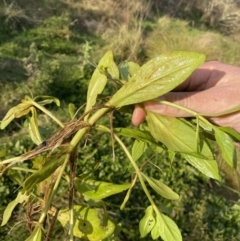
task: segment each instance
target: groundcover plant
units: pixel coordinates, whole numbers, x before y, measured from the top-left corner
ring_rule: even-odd
[[[26,240],[48,240],[56,219],[62,224],[63,228],[68,230],[69,240],[74,240],[75,237],[92,241],[103,240],[118,234],[119,227],[107,210],[104,199],[108,197],[125,191],[126,193],[120,209],[124,209],[137,182],[140,184],[149,201],[149,205],[145,210],[139,223],[140,236],[144,237],[149,234],[154,240],[160,237],[165,241],[178,241],[182,240],[181,232],[175,222],[162,211],[155,203],[149,189],[153,189],[158,195],[170,200],[176,200],[180,197],[176,192],[159,180],[144,173],[144,167],[138,163],[138,159],[149,149],[158,154],[164,150],[168,154],[170,163],[176,154],[180,155],[206,176],[221,181],[218,167],[212,146],[219,146],[224,160],[232,167],[236,167],[237,158],[234,142],[240,140],[240,135],[231,128],[215,126],[204,117],[193,111],[159,99],[158,97],[172,90],[184,81],[199,66],[205,61],[205,56],[201,53],[180,51],[165,53],[150,60],[142,66],[127,60],[116,65],[112,51],[108,51],[99,62],[89,82],[86,103],[83,111],[79,108],[76,112],[73,105],[69,104],[69,121],[64,123],[44,106],[54,103],[60,107],[60,102],[56,97],[46,96],[26,97],[17,105],[9,110],[1,122],[0,129],[4,129],[16,118],[26,118],[31,139],[37,147],[16,157],[6,158],[7,149],[0,150],[1,161],[0,166],[1,176],[19,172],[23,173],[24,181],[15,180],[20,187],[16,199],[8,204],[3,215],[2,226],[7,224],[17,204],[37,203],[39,207],[38,212],[38,220],[34,222],[31,234]],[[117,144],[122,148],[132,168],[132,177],[129,183],[112,183],[94,179],[91,172],[78,173],[77,164],[81,161],[77,153],[78,148],[83,148],[83,144],[88,146],[88,132],[93,131],[106,133],[112,141],[112,152],[108,157],[114,159],[114,149]],[[160,115],[146,111],[146,121],[138,128],[114,128],[114,120],[111,114],[116,111],[128,111],[135,104],[140,104],[148,100],[153,100],[182,109],[190,113],[193,118],[176,118]],[[47,115],[59,126],[59,130],[53,134],[49,132],[49,138],[43,140],[40,127],[38,123],[39,113]],[[58,208],[52,204],[60,187],[65,188],[69,195],[68,205]],[[113,84],[115,92],[107,98],[101,97],[108,82]],[[110,127],[102,124],[100,120],[106,115],[110,116]],[[131,151],[124,142],[125,138],[130,138],[134,140]],[[239,106],[236,107],[220,115],[240,110]],[[75,203],[73,197],[78,194],[81,202]],[[93,171],[98,167],[92,166]]]

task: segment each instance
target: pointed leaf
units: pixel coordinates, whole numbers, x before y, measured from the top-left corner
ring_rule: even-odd
[[[181,153],[181,154],[190,164],[196,168],[201,172],[207,176],[214,179],[219,180],[221,180],[219,173],[217,162],[214,160],[206,160],[192,156],[187,154]]]
[[[164,241],[182,241],[182,238],[181,233],[175,222],[172,219],[165,215],[161,213],[158,213],[156,216],[156,230],[157,228],[159,229],[159,233],[161,237]],[[152,231],[154,230],[155,232],[155,226]]]
[[[76,107],[73,103],[70,103],[68,106],[68,112],[71,118],[72,119],[73,119],[75,115]]]
[[[109,220],[111,219],[106,218],[107,220],[103,222],[101,215],[101,211],[97,209],[87,208],[83,206],[75,205],[74,208],[74,224],[73,233],[75,237],[86,239],[90,241],[98,241],[103,240],[113,234],[115,227],[114,223]],[[60,210],[57,219],[61,222],[62,226],[68,229],[69,225],[69,212],[66,208],[65,210]]]
[[[47,158],[46,158],[45,162],[40,169],[35,172],[26,179],[23,186],[23,190],[26,191],[31,191],[37,183],[39,183],[47,178],[53,174],[58,167],[62,165],[64,161],[66,156],[64,155],[60,157],[58,156],[54,158],[55,157],[50,156]]]
[[[10,218],[12,214],[12,212],[17,205],[24,202],[28,200],[29,196],[24,193],[23,193],[20,191],[15,199],[16,200],[11,201],[7,206],[5,210],[4,209],[3,217],[2,221],[1,226],[3,226],[7,223]]]
[[[119,66],[118,66],[121,77],[121,79],[126,80],[126,81],[135,74],[140,67],[139,65],[133,62],[124,61],[120,63]]]
[[[236,147],[235,149],[234,143],[232,139],[228,134],[221,130],[217,127],[214,127],[214,131],[216,140],[219,147],[220,147],[223,159],[228,163],[231,167],[236,168],[237,158]]]
[[[196,133],[194,129],[186,123],[180,119],[172,117],[160,115],[152,112],[147,112],[146,118],[148,123],[150,132],[155,139],[163,143],[169,150],[174,151],[185,153],[189,153],[198,157],[202,157],[208,159],[213,159],[212,152],[205,140],[201,139],[200,146],[196,137]]]
[[[140,220],[139,227],[140,232],[141,236],[141,238],[145,237],[150,231],[151,233],[152,228],[154,227],[155,223],[154,211],[152,206],[150,206],[145,210],[145,214],[144,217]]]
[[[23,116],[28,114],[32,105],[32,103],[28,101],[24,100],[21,101],[23,102],[14,107],[9,110],[3,119],[0,124],[1,129],[4,129],[10,122],[16,118],[19,118]]]
[[[101,94],[107,82],[107,77],[104,71],[108,71],[108,67],[110,69],[112,69],[112,71],[110,70],[111,73],[115,73],[116,71],[113,65],[115,65],[113,58],[113,55],[111,51],[108,51],[103,57],[100,61],[92,76],[91,80],[90,80],[88,88],[87,97],[86,112],[88,111],[95,105],[96,101],[98,95]]]
[[[229,127],[218,127],[218,128],[226,133],[232,137],[234,141],[239,142],[240,142],[240,134],[236,131],[233,129]]]
[[[134,129],[126,128],[115,128],[114,131],[116,133],[126,137],[134,138],[141,141],[148,143],[152,143],[157,145],[158,144],[148,131],[142,130],[142,131]]]
[[[138,103],[156,98],[170,91],[187,79],[194,70],[204,62],[205,56],[201,54],[193,52],[188,52],[181,51],[177,52],[169,52],[152,59],[142,66],[131,79],[122,86],[113,96],[109,102],[110,106],[113,106],[117,108],[127,105]]]
[[[42,241],[43,239],[43,229],[42,231],[41,227],[36,226],[31,234],[25,241]]]
[[[91,199],[100,200],[112,195],[119,193],[126,190],[130,187],[131,184],[130,183],[120,184],[115,184],[106,182],[91,180],[93,179],[85,179],[75,178],[74,181],[76,188],[78,191],[79,192],[86,197]]]
[[[36,108],[31,108],[32,115],[29,119],[29,130],[30,136],[33,142],[37,145],[41,144],[43,142],[38,128],[38,124],[37,113],[35,109]]]
[[[163,197],[167,199],[174,200],[175,200],[179,199],[179,195],[173,191],[173,190],[163,183],[162,182],[151,177],[149,177],[143,173],[141,173],[141,174],[151,187],[159,194]]]
[[[35,102],[36,100],[39,104],[43,105],[50,104],[54,102],[57,106],[60,106],[60,102],[58,98],[51,96],[47,96],[43,95],[41,96],[36,96],[34,99]],[[38,99],[43,99],[39,101]]]
[[[132,147],[132,157],[134,161],[137,161],[143,154],[147,149],[148,147],[147,143],[139,140],[135,140],[135,141]]]

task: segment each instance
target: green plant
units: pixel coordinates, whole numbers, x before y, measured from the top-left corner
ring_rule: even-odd
[[[149,232],[154,240],[160,237],[165,241],[174,240],[182,240],[181,233],[174,221],[166,215],[164,208],[158,206],[151,194],[152,190],[164,198],[170,200],[177,200],[180,196],[161,181],[146,173],[145,169],[147,165],[153,165],[159,171],[157,164],[150,161],[140,163],[139,160],[145,152],[151,152],[157,155],[165,150],[168,154],[169,162],[173,161],[175,154],[179,154],[189,163],[210,178],[221,180],[213,150],[210,145],[217,144],[222,151],[222,155],[227,164],[236,168],[236,152],[234,144],[235,140],[240,140],[240,135],[230,128],[217,127],[195,112],[165,101],[160,102],[190,112],[194,118],[189,119],[175,118],[163,116],[146,111],[146,121],[139,129],[131,128],[114,128],[113,111],[130,111],[133,104],[141,104],[141,102],[156,98],[170,91],[185,80],[206,59],[203,54],[182,51],[165,53],[149,61],[141,67],[135,63],[124,61],[117,66],[113,59],[113,54],[109,50],[100,61],[93,74],[88,86],[87,99],[84,112],[80,114],[81,109],[75,111],[74,104],[69,104],[68,111],[71,119],[65,124],[44,106],[55,102],[59,107],[60,102],[57,98],[46,96],[26,97],[21,103],[10,109],[1,122],[1,129],[5,129],[12,120],[26,116],[26,124],[28,124],[30,137],[37,147],[17,157],[11,157],[1,161],[1,175],[9,175],[21,187],[16,198],[8,204],[3,215],[2,226],[8,223],[16,204],[26,204],[29,228],[31,233],[26,241],[49,239],[56,219],[68,230],[70,240],[74,240],[74,237],[95,241],[117,236],[120,227],[108,211],[105,199],[111,196],[127,190],[127,192],[120,209],[124,209],[137,182],[139,182],[150,204],[145,210],[145,214],[139,223],[140,236],[145,237]],[[88,146],[88,134],[94,131],[106,133],[110,137],[112,144],[112,157],[114,163],[116,143],[120,146],[128,159],[131,167],[127,170],[133,175],[130,182],[117,184],[94,179],[94,173],[98,168],[97,164],[92,165],[92,170],[82,173],[78,167],[81,162],[79,151],[84,145]],[[44,141],[38,124],[39,110],[48,116],[62,128]],[[58,207],[57,201],[60,185],[62,194],[68,190],[68,202],[62,202],[63,206]],[[116,90],[114,93],[103,98],[104,88],[108,82],[113,84]],[[130,152],[121,136],[135,139]],[[101,119],[110,113],[110,128],[101,123]],[[239,105],[229,110],[224,114],[239,110]],[[0,153],[1,158],[8,155],[4,148]],[[27,160],[31,160],[29,165],[23,165]],[[37,214],[37,219],[32,220]]]

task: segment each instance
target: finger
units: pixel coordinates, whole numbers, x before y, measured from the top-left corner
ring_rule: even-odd
[[[145,113],[143,109],[138,105],[136,105],[132,116],[132,123],[137,126],[141,124],[144,121],[145,117]]]
[[[240,87],[233,86],[231,87],[221,86],[221,87],[209,89],[204,91],[196,92],[171,92],[161,97],[161,99],[165,100],[174,104],[179,105],[188,109],[196,112],[204,116],[215,116],[221,113],[239,105],[240,101],[240,97],[238,93],[240,92]],[[190,113],[180,109],[155,102],[144,102],[145,109],[156,113],[165,115],[169,116],[180,117],[188,117],[192,115]]]
[[[239,123],[240,116],[240,112],[237,112],[230,114],[219,117],[216,117],[210,118],[210,121],[217,125],[221,126],[230,127],[232,128],[239,133],[240,133],[240,121]]]

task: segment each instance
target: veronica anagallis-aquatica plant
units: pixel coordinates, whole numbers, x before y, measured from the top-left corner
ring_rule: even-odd
[[[163,150],[167,152],[170,162],[176,153],[180,155],[201,172],[210,178],[220,180],[218,166],[210,143],[215,142],[219,147],[223,157],[227,164],[234,168],[236,167],[236,153],[234,142],[240,140],[240,135],[232,129],[215,126],[204,117],[193,111],[169,102],[160,100],[160,102],[189,112],[194,118],[189,119],[168,117],[146,111],[146,122],[142,124],[140,128],[114,128],[111,119],[111,128],[99,124],[99,120],[113,111],[120,111],[124,108],[150,100],[159,101],[158,97],[170,91],[187,79],[192,72],[205,61],[205,56],[201,53],[180,51],[165,53],[150,60],[141,66],[133,62],[125,61],[117,65],[114,61],[113,53],[109,51],[101,59],[89,82],[85,110],[78,119],[72,109],[72,105],[69,105],[70,121],[65,124],[44,106],[54,102],[59,106],[61,102],[56,98],[48,96],[26,97],[17,105],[9,110],[1,122],[1,129],[5,129],[12,120],[25,116],[28,121],[30,137],[37,147],[19,156],[3,159],[7,151],[1,150],[0,162],[1,175],[7,175],[10,170],[24,172],[26,179],[22,182],[18,183],[20,187],[16,199],[8,204],[3,215],[2,226],[8,223],[14,209],[18,204],[35,203],[40,204],[39,217],[26,241],[39,240],[48,240],[56,218],[69,233],[69,240],[74,240],[74,236],[92,241],[103,240],[116,234],[117,225],[109,214],[104,202],[105,198],[125,191],[126,195],[119,209],[124,209],[131,195],[132,190],[138,182],[149,201],[149,205],[139,223],[140,237],[150,234],[153,240],[160,237],[165,241],[181,241],[182,237],[179,228],[173,220],[157,207],[150,193],[149,188],[153,189],[158,195],[170,200],[176,200],[180,197],[176,192],[159,180],[146,174],[138,162],[138,160],[150,146],[157,154]],[[88,132],[93,129],[100,132],[104,132],[122,149],[133,168],[132,179],[127,183],[117,184],[93,179],[89,173],[76,174],[76,163],[80,162],[77,153],[80,141],[87,139]],[[59,131],[53,134],[46,140],[42,140],[38,122],[38,111],[43,112],[59,125]],[[69,206],[58,209],[53,206],[54,199],[61,182],[68,182]],[[116,90],[105,102],[99,105],[97,101],[109,80],[114,83]],[[121,136],[132,138],[134,142],[130,152],[122,140]],[[81,204],[74,203],[73,194],[78,192],[83,201]],[[28,168],[20,166],[28,159],[33,164]],[[50,224],[45,224],[48,216],[52,216]],[[228,110],[229,113],[240,109],[237,105],[235,109]],[[92,202],[99,203],[95,207],[88,204]]]

